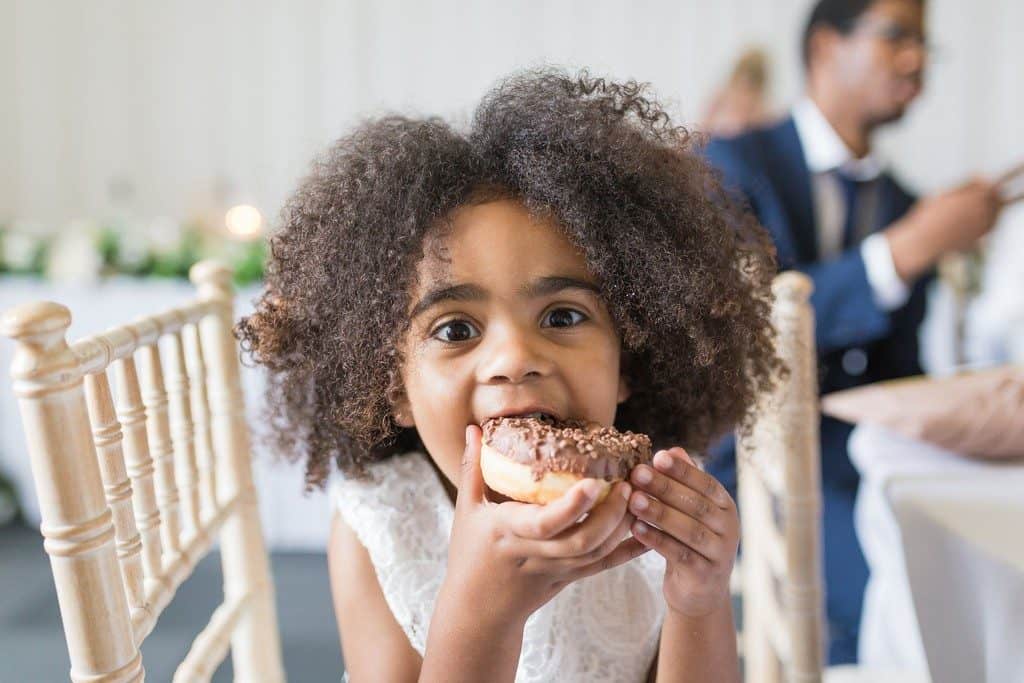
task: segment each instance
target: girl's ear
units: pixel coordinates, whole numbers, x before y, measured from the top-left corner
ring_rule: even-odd
[[[623,404],[631,395],[631,391],[629,387],[628,375],[632,362],[631,354],[627,352],[623,351],[620,357],[617,396],[617,404]]]
[[[410,403],[404,389],[394,388],[388,391],[387,399],[390,406],[393,419],[398,426],[404,428],[411,428],[415,426],[415,422],[413,418]]]
[[[617,400],[618,405],[619,404],[623,403],[629,398],[631,394],[625,374],[620,374],[618,383]]]

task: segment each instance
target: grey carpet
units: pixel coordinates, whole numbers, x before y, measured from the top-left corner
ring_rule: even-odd
[[[0,527],[0,683],[37,683],[69,680],[69,662],[52,578],[39,531],[15,524]],[[289,554],[272,554],[272,562],[285,667],[290,683],[338,681],[344,669],[330,595],[325,556],[321,554]],[[213,609],[221,601],[220,555],[213,553],[202,560],[191,577],[182,585],[142,648],[147,681],[168,683],[196,634],[205,626]],[[232,681],[230,655],[212,679],[218,683]]]

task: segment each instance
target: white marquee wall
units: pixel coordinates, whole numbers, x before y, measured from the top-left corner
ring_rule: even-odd
[[[780,107],[800,91],[796,44],[809,0],[467,0],[213,1],[185,0],[173,2],[0,0],[0,221],[20,218],[47,224],[101,216],[109,207],[111,182],[128,181],[134,189],[134,207],[139,214],[184,217],[202,207],[218,184],[230,186],[229,201],[249,201],[272,217],[314,153],[359,118],[389,109],[466,117],[475,101],[496,79],[517,68],[545,62],[591,66],[596,72],[651,81],[681,119],[692,121],[739,49],[752,42],[763,43],[775,60],[776,99]],[[1024,4],[1011,0],[930,0],[928,9],[933,39],[943,48],[925,96],[903,125],[886,136],[885,144],[902,175],[920,189],[932,189],[974,171],[996,171],[1024,153],[1023,55],[1015,38],[1024,22]]]

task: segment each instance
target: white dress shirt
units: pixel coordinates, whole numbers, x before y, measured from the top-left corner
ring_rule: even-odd
[[[841,170],[844,175],[859,181],[872,181],[883,172],[883,165],[877,157],[870,153],[861,159],[855,157],[811,99],[805,97],[794,108],[792,113],[797,133],[811,178],[819,258],[826,261],[838,256],[843,251],[843,235],[846,212],[845,199],[836,172]],[[902,306],[909,298],[909,287],[898,277],[887,238],[878,231],[864,238],[859,247],[875,303],[883,310],[890,311]],[[877,200],[877,192],[862,193],[858,199],[857,214],[858,224],[870,222]],[[862,231],[878,227],[865,224],[856,226]]]

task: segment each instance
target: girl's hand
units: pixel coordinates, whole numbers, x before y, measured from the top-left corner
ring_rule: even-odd
[[[638,518],[632,528],[634,538],[663,556],[667,562],[663,590],[668,607],[687,617],[706,616],[729,601],[729,580],[739,543],[739,521],[735,503],[718,481],[698,468],[681,447],[655,453],[654,467],[639,465],[631,472],[631,480],[637,489],[631,496],[629,508]]]
[[[624,540],[635,518],[626,510],[631,488],[627,482],[619,482],[600,505],[594,507],[594,502],[601,489],[600,482],[589,480],[579,482],[560,498],[544,506],[514,502],[493,503],[487,500],[480,466],[481,430],[475,426],[467,427],[467,444],[463,459],[443,595],[455,590],[479,614],[486,612],[501,620],[513,619],[523,621],[571,582],[626,562],[647,550],[635,539]],[[584,513],[589,513],[585,520],[577,522]]]

